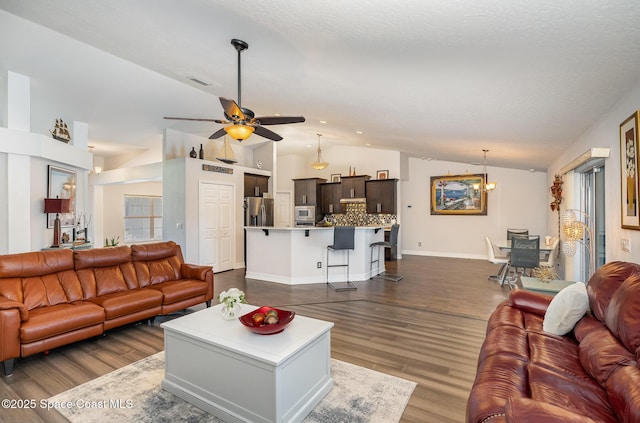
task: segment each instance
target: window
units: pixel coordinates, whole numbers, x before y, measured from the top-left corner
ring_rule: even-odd
[[[124,242],[137,242],[162,240],[162,197],[156,196],[147,196],[125,195],[124,200],[125,209],[124,218]]]

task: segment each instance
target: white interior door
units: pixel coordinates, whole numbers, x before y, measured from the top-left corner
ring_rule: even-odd
[[[291,226],[292,222],[292,213],[291,192],[277,192],[275,198],[275,217],[274,226],[285,227]]]
[[[214,272],[218,272],[233,269],[234,233],[234,191],[233,186],[217,184],[201,181],[199,187],[199,263],[213,267]]]

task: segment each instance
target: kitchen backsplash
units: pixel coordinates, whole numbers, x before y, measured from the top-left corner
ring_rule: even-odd
[[[342,226],[350,226],[389,225],[397,219],[397,214],[368,214],[366,210],[366,203],[346,203],[342,205],[346,208],[346,212],[341,214],[325,214],[325,219],[331,222],[335,225]]]

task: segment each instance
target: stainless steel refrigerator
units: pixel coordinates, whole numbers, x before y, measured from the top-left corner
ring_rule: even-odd
[[[274,226],[274,198],[252,197],[245,197],[244,201],[245,215],[245,221],[244,219],[245,226]]]

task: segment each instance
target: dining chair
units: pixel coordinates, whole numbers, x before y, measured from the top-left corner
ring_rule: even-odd
[[[540,248],[539,244],[540,240],[540,236],[534,235],[526,238],[516,236],[511,238],[511,250],[509,264],[509,268],[514,270],[514,277],[509,279],[510,284],[516,280],[517,280],[517,270],[522,267],[523,271],[523,274],[526,274],[526,269],[532,269],[539,266],[540,262]]]
[[[354,290],[358,289],[356,285],[349,281],[349,264],[350,250],[354,250],[355,226],[334,226],[334,239],[333,244],[327,246],[326,270],[327,284],[336,291]],[[346,267],[346,284],[339,286],[329,281],[329,267]],[[338,251],[346,251],[346,263],[336,264],[329,264],[330,252],[335,252]]]
[[[551,244],[551,250],[545,255],[544,259],[540,261],[540,266],[553,267],[557,266],[560,242],[559,238],[555,237]]]
[[[501,253],[495,246],[489,237],[485,235],[485,239],[487,250],[488,261],[494,264],[499,264],[500,266],[496,275],[492,275],[488,276],[488,280],[499,280],[502,284],[506,275],[506,271],[508,267],[509,260],[508,256]]]
[[[526,236],[530,235],[528,229],[507,229],[507,240],[510,241],[514,235],[517,236]]]

